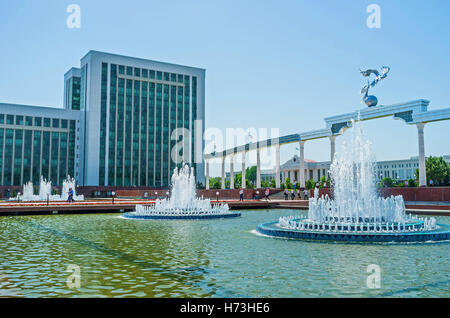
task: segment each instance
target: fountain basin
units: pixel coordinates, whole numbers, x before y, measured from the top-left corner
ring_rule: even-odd
[[[223,218],[238,217],[242,214],[238,212],[233,212],[213,214],[184,214],[186,215],[180,214],[175,214],[169,215],[171,214],[164,215],[152,214],[146,215],[138,214],[135,212],[127,212],[123,214],[123,217],[128,218],[134,219],[149,220],[170,220],[179,219],[177,220],[186,219],[190,220],[207,219],[214,219]]]
[[[387,243],[391,242],[398,243],[438,241],[443,241],[450,240],[450,225],[439,224],[437,229],[420,231],[421,221],[415,221],[406,224],[406,226],[414,227],[416,229],[409,232],[387,232],[389,231],[382,232],[348,231],[344,231],[316,230],[305,230],[289,229],[280,227],[278,222],[271,222],[260,224],[257,228],[258,232],[265,235],[274,237],[314,241],[333,241],[342,242]]]

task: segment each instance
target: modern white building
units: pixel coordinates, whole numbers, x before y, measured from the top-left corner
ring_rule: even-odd
[[[416,171],[419,167],[419,156],[414,156],[408,159],[383,161],[377,161],[377,176],[378,180],[388,177],[401,181],[412,179],[416,179]],[[313,179],[315,181],[319,181],[323,175],[329,178],[330,161],[322,162],[318,162],[309,159],[305,159],[305,175],[307,180]],[[291,182],[299,180],[299,157],[296,155],[281,166],[281,174],[282,182],[285,182],[288,177]],[[450,155],[444,155],[443,158],[446,162],[450,163]]]
[[[56,185],[61,184],[65,173],[74,175],[79,185],[122,186],[140,186],[169,187],[173,169],[183,161],[192,165],[198,182],[204,182],[203,141],[205,110],[205,69],[197,68],[94,51],[90,51],[80,60],[80,67],[71,68],[64,76],[64,109],[18,105],[0,104],[0,136],[0,165],[2,178],[1,185],[20,185],[30,180],[34,182],[40,173]],[[46,161],[46,148],[40,155],[44,155],[37,170],[28,159],[27,146],[29,142],[29,130],[37,130],[34,118],[42,118],[44,123],[51,119],[51,126],[43,126],[42,146],[50,148],[50,162]],[[66,133],[70,136],[76,136],[76,143],[67,143],[68,163],[60,161],[65,152],[56,152],[56,138],[66,144]],[[11,145],[22,146],[22,154]],[[52,134],[52,141],[48,141],[47,132]],[[66,129],[66,124],[66,120],[72,120]],[[71,130],[73,120],[75,132]],[[36,134],[31,131],[31,139]],[[22,139],[22,130],[26,136]],[[72,170],[71,161],[75,164]]]

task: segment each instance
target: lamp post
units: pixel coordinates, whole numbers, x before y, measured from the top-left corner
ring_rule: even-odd
[[[167,200],[169,197],[169,191],[166,192]]]
[[[259,190],[256,191],[256,197],[257,195],[256,199],[259,199]]]
[[[112,194],[112,204],[114,204],[114,199],[116,194],[114,190],[111,194]]]
[[[219,193],[217,190],[216,194],[217,202],[219,201]]]

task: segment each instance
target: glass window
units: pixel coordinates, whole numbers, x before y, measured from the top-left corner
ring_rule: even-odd
[[[4,122],[4,114],[0,114],[0,124],[3,124]]]
[[[142,69],[142,77],[147,78],[148,78],[148,70],[144,69]]]
[[[177,81],[176,76],[177,78],[176,74],[172,73],[170,74],[171,76],[171,82],[176,82]]]
[[[34,118],[30,116],[26,116],[25,122],[26,126],[32,126],[33,119]]]
[[[36,126],[42,126],[42,118],[40,117],[35,117],[34,124]]]
[[[138,77],[142,76],[140,75],[141,73],[141,69],[139,68],[134,68],[134,75]]]
[[[169,81],[170,79],[170,74],[166,72],[164,72],[164,79],[165,81]]]
[[[157,71],[157,78],[158,80],[162,80],[162,72],[161,71]]]
[[[149,74],[151,79],[155,79],[155,71],[154,70],[150,70]]]
[[[44,127],[50,127],[50,118],[44,118]]]
[[[61,121],[61,128],[68,128],[68,121],[63,119]]]
[[[16,116],[16,125],[23,125],[23,116]]]
[[[13,125],[14,123],[14,115],[7,115],[6,123],[9,125]]]
[[[183,75],[182,74],[178,74],[178,82],[181,83],[183,82]]]
[[[120,74],[124,75],[125,73],[125,67],[123,65],[119,65],[119,74]]]
[[[52,119],[52,127],[55,128],[59,128],[59,119],[54,119],[56,118]]]
[[[126,69],[127,75],[132,76],[133,74],[133,68],[132,67],[128,67],[128,65]]]

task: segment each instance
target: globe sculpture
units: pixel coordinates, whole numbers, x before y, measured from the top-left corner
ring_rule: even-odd
[[[307,217],[293,216],[279,218],[278,222],[272,222],[259,225],[256,231],[270,236],[311,240],[320,240],[354,242],[416,242],[450,240],[450,227],[446,225],[438,225],[435,218],[421,218],[406,214],[404,201],[402,196],[380,197],[377,192],[376,177],[376,161],[371,151],[371,144],[364,139],[360,122],[354,124],[350,132],[352,136],[350,144],[344,144],[341,151],[335,154],[335,158],[330,168],[330,173],[333,186],[333,200],[328,195],[319,197],[319,189],[315,189],[314,197],[309,199],[309,209]]]
[[[374,69],[370,69],[363,71],[360,70],[360,73],[365,77],[370,78],[370,75],[374,75],[375,77],[371,83],[368,78],[367,86],[366,84],[361,90],[361,94],[363,95],[362,100],[368,107],[373,107],[377,105],[378,104],[378,100],[376,96],[372,95],[368,95],[369,89],[374,87],[378,82],[386,78],[390,70],[391,69],[387,66],[383,66],[381,70],[381,71],[376,70]]]
[[[184,163],[181,169],[175,168],[171,179],[172,183],[171,195],[169,199],[157,199],[154,204],[148,205],[136,205],[136,211],[124,213],[122,217],[137,219],[202,219],[221,218],[236,217],[242,215],[238,212],[230,212],[228,204],[220,203],[212,203],[210,199],[196,198],[196,186],[194,170]]]

